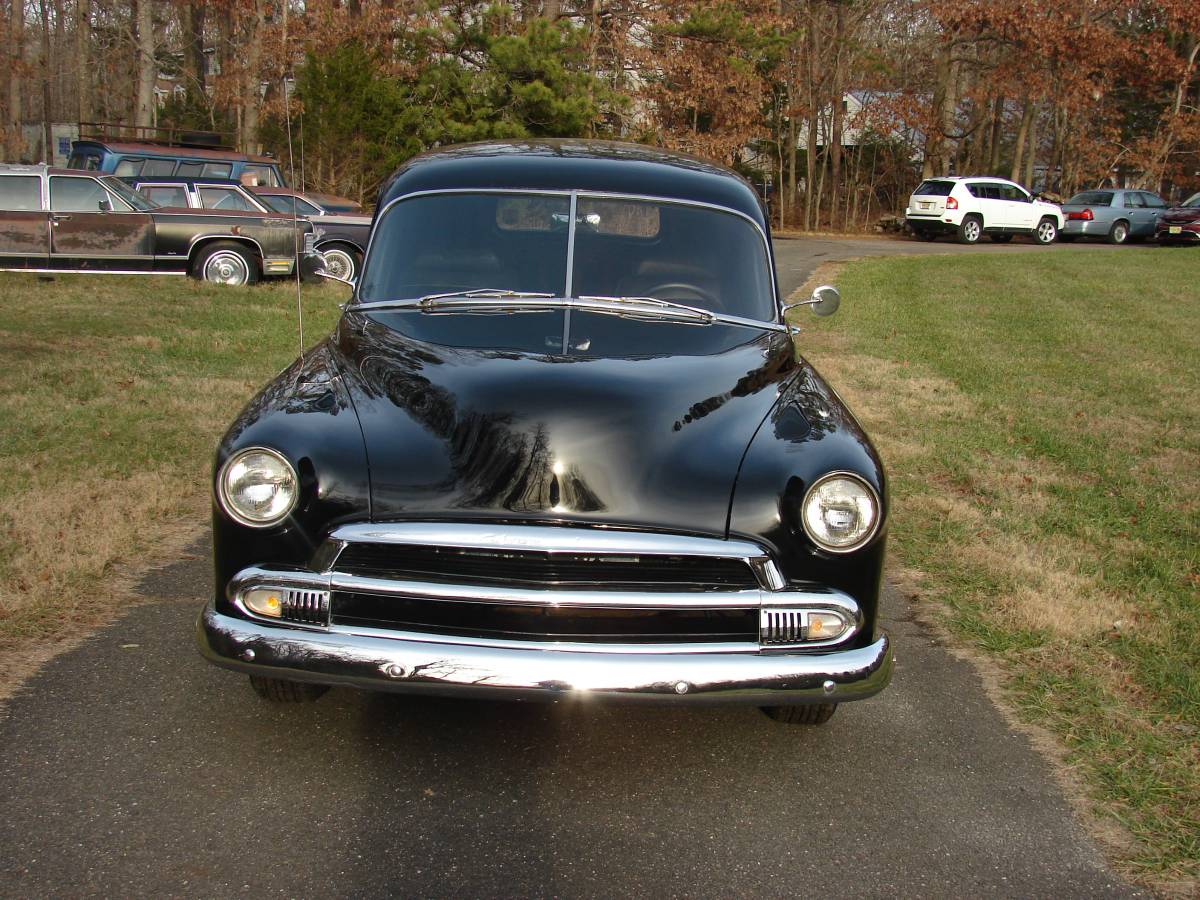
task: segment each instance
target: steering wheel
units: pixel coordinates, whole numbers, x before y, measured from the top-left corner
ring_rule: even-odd
[[[645,296],[685,303],[691,305],[697,302],[704,308],[715,311],[722,310],[722,305],[715,295],[695,285],[681,282],[659,284],[645,292]]]

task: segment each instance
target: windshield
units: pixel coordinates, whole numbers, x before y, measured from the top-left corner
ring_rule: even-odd
[[[1192,196],[1183,202],[1181,206],[1188,208],[1200,208],[1200,192]]]
[[[773,322],[776,318],[769,262],[761,233],[740,215],[711,208],[646,199],[577,195],[574,246],[570,245],[571,196],[564,194],[506,193],[448,193],[415,197],[396,203],[378,221],[357,299],[363,303],[399,300],[470,291],[514,291],[580,298],[652,298],[748,319]]]
[[[129,204],[136,211],[148,211],[161,208],[159,205],[131,188],[122,180],[113,176],[108,176],[101,179],[106,188]]]

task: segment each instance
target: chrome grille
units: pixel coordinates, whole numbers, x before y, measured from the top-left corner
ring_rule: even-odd
[[[329,622],[330,593],[326,591],[289,589],[281,593],[281,618],[287,621],[309,624],[325,625]]]

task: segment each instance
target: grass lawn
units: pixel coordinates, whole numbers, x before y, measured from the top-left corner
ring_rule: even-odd
[[[1025,718],[1050,728],[1064,742],[1104,816],[1114,817],[1136,838],[1124,861],[1133,873],[1160,884],[1200,875],[1200,253],[1168,249],[1107,251],[868,260],[847,266],[837,280],[846,302],[832,320],[797,317],[804,329],[798,345],[843,395],[875,439],[889,468],[892,495],[891,560],[962,638],[998,658],[1008,670],[1012,698]]]
[[[1158,884],[1200,875],[1200,528],[1200,252],[1163,250],[988,254],[900,258],[851,263],[838,279],[846,303],[833,320],[802,316],[801,348],[844,395],[876,440],[889,466],[893,501],[892,562],[960,636],[1005,664],[1013,699],[1023,715],[1057,733],[1104,814],[1122,822],[1137,840],[1124,854],[1130,871]],[[222,430],[253,391],[297,355],[295,294],[289,285],[227,290],[180,279],[65,277],[48,284],[29,276],[1,275],[0,303],[0,655],[88,628],[120,607],[122,573],[179,550],[207,519],[210,456]],[[344,289],[330,285],[304,289],[308,342],[332,327]]]
[[[0,576],[0,660],[40,639],[54,639],[79,631],[107,617],[122,600],[122,574],[151,558],[177,550],[207,521],[209,468],[217,439],[252,393],[298,354],[295,286],[280,284],[243,290],[198,284],[190,279],[68,275],[46,283],[31,276],[4,274],[0,276]],[[346,290],[324,285],[304,289],[308,342],[330,330]]]

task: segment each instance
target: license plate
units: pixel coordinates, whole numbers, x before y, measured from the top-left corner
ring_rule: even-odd
[[[1182,234],[1182,226],[1170,226],[1168,230],[1170,234]]]
[[[918,206],[922,209],[928,209],[932,208],[933,204],[932,202],[919,202]]]

